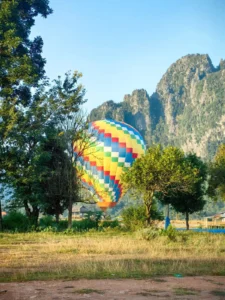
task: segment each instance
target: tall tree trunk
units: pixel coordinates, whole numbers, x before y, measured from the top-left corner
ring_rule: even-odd
[[[185,216],[186,214],[186,219],[185,217],[186,221],[186,230],[189,230],[189,214],[186,210]]]
[[[58,225],[59,221],[59,217],[61,213],[60,201],[60,197],[58,197],[56,198],[55,207],[55,214],[56,222]]]
[[[37,206],[32,206],[32,211],[31,208],[29,206],[27,201],[25,199],[24,201],[24,205],[27,217],[28,217],[31,223],[31,224],[35,226],[35,229],[38,225],[39,209]]]
[[[0,232],[3,231],[3,226],[2,217],[2,213],[1,202],[1,198],[0,200]]]
[[[59,214],[58,212],[55,214],[56,220],[57,225],[59,222]]]

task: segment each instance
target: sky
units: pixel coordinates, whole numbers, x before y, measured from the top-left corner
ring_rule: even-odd
[[[86,88],[85,98],[88,100],[84,108],[89,112],[107,100],[122,101],[125,94],[131,94],[133,90],[144,88],[151,95],[155,90],[157,84],[170,65],[183,56],[190,54],[209,54],[214,66],[218,65],[221,58],[225,59],[225,0],[83,0],[50,0],[50,6],[54,11],[47,19],[37,18],[36,23],[32,30],[32,37],[40,35],[44,40],[43,55],[47,59],[46,68],[46,75],[52,80],[59,75],[63,76],[69,70],[73,71],[77,70],[83,73],[81,82]]]

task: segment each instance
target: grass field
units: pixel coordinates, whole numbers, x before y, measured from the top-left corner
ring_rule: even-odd
[[[166,236],[160,236],[148,241],[141,238],[139,233],[129,233],[111,230],[106,232],[96,232],[68,235],[60,233],[17,233],[13,234],[5,233],[0,234],[0,282],[31,280],[92,278],[142,278],[154,276],[161,276],[178,274],[187,275],[225,275],[225,235],[204,233],[177,233],[176,241],[172,241]]]

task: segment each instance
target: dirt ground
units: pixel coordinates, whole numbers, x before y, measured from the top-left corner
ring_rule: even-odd
[[[127,300],[128,299],[134,300],[155,299],[225,299],[225,277],[209,276],[205,276],[203,277],[184,277],[180,278],[172,277],[163,277],[138,280],[131,279],[111,280],[83,280],[67,281],[60,280],[54,281],[35,281],[16,283],[0,283],[0,300],[25,300],[29,299],[48,300],[77,299],[75,300],[88,299]]]

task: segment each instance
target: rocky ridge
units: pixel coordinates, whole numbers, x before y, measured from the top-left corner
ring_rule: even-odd
[[[135,127],[143,136],[147,144],[161,143],[163,145],[175,145],[180,147],[186,152],[192,151],[203,158],[207,159],[213,157],[219,144],[225,142],[225,60],[221,60],[218,67],[214,67],[209,56],[197,54],[195,55],[188,55],[183,57],[170,66],[158,84],[155,92],[151,96],[143,89],[133,91],[132,94],[125,95],[122,102],[116,103],[111,100],[104,103],[89,114],[92,121],[105,118],[109,118],[125,122]]]

